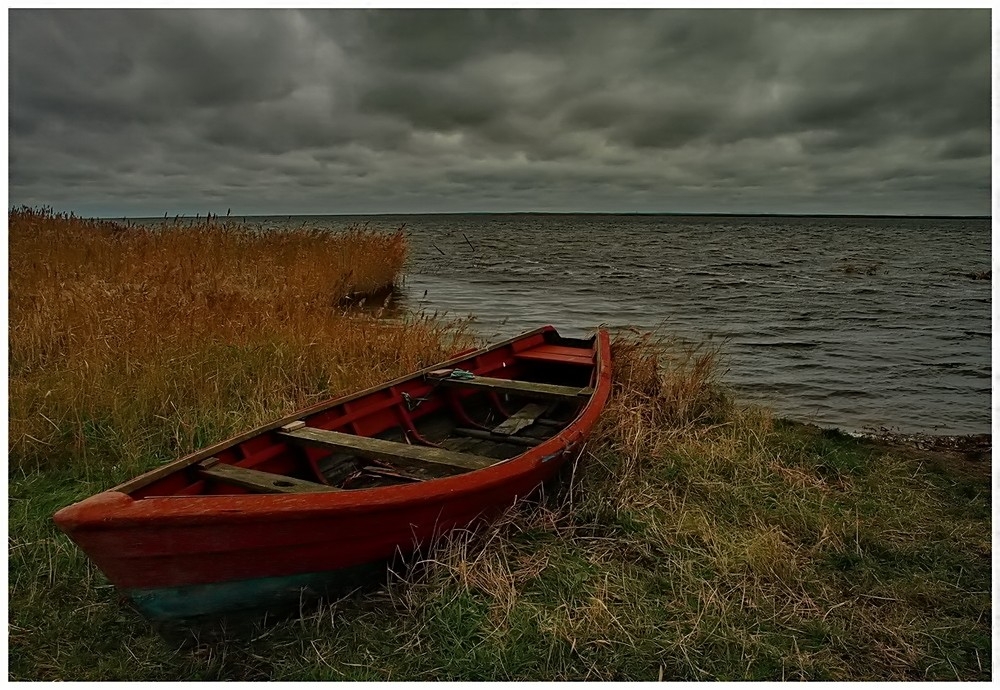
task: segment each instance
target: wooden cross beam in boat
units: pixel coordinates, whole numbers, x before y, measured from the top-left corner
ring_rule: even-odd
[[[520,437],[515,434],[537,422],[540,416],[546,413],[550,405],[534,403],[529,403],[491,430],[460,428],[453,429],[455,434],[468,437],[489,440],[498,443],[505,443],[533,447],[541,443],[545,439]]]
[[[501,423],[492,430],[493,434],[506,435],[512,435],[517,433],[523,429],[534,424],[537,419],[547,411],[548,405],[536,403],[531,403],[516,412],[510,417]]]
[[[199,463],[199,474],[204,477],[247,489],[259,493],[302,493],[343,491],[336,487],[276,474],[231,465],[221,462],[214,456]]]
[[[427,374],[426,379],[445,385],[513,393],[527,397],[580,401],[591,396],[594,391],[589,387],[575,387],[508,379],[504,379],[481,376],[473,376],[469,378],[451,378],[451,370],[437,370]]]
[[[484,468],[497,463],[498,459],[427,446],[420,446],[320,429],[306,426],[286,431],[280,431],[279,435],[293,441],[306,445],[347,451],[359,456],[373,458],[389,458],[399,465],[444,471],[453,474]]]

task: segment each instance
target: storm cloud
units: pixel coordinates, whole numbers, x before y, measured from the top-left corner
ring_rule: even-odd
[[[90,215],[149,215],[233,212],[238,214],[523,211],[989,214],[990,210],[991,138],[990,14],[988,10],[768,11],[663,9],[642,11],[274,10],[11,10],[9,14],[9,198],[11,205],[49,205]]]

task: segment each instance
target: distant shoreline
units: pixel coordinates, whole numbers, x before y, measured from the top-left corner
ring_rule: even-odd
[[[480,211],[478,212],[407,212],[383,213],[307,213],[235,214],[228,217],[235,218],[326,217],[387,217],[412,216],[416,217],[431,216],[596,216],[693,217],[746,218],[819,218],[888,219],[949,220],[992,220],[992,215],[915,215],[893,214],[825,214],[763,213],[692,213],[670,212],[562,212],[516,211],[492,212]],[[164,216],[103,216],[101,220],[114,220],[123,218],[129,220],[162,220]],[[206,216],[202,213],[195,216],[176,214],[168,218],[190,219]]]

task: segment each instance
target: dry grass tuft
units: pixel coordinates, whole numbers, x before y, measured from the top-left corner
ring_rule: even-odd
[[[669,447],[679,438],[698,434],[713,424],[727,408],[728,404],[719,384],[719,350],[701,345],[691,345],[658,334],[633,332],[617,335],[612,344],[612,356],[614,363],[614,392],[594,436],[595,444],[611,451],[627,465],[616,469],[619,477],[632,475],[632,467],[646,459],[659,456],[662,450]]]
[[[687,344],[677,339],[653,333],[619,334],[612,343],[612,354],[615,370],[616,402],[640,408],[648,415],[649,427],[666,428],[678,433],[686,432],[718,415],[724,400],[720,386],[719,350],[702,344]]]

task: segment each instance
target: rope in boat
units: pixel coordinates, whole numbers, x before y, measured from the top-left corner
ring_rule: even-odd
[[[461,369],[452,369],[446,378],[461,380],[471,380],[475,378],[475,374],[469,371]],[[401,395],[409,411],[415,410],[421,403],[428,399],[422,397],[418,398],[414,398],[404,391]]]
[[[430,398],[424,397],[419,397],[415,398],[406,392],[402,392],[401,396],[405,403],[408,410],[413,411],[421,404]]]

